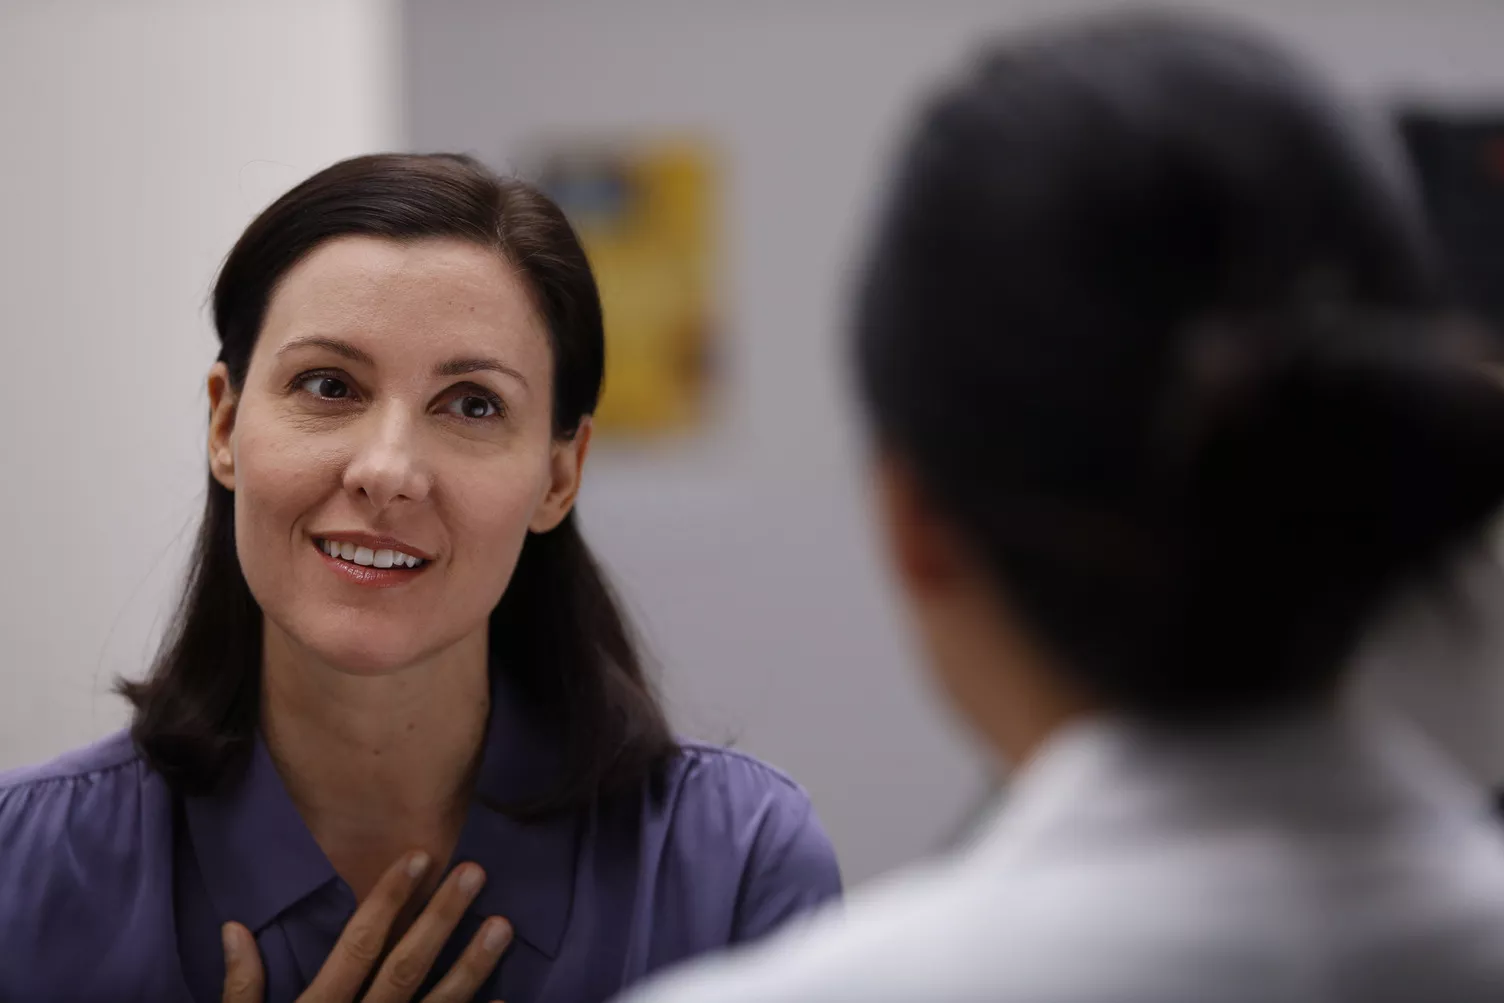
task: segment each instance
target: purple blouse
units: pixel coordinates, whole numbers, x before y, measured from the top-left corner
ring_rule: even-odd
[[[357,904],[303,823],[259,737],[245,774],[231,787],[210,797],[178,797],[144,761],[126,733],[42,765],[0,775],[0,1001],[212,1002],[219,999],[224,970],[218,928],[229,919],[246,924],[256,936],[267,974],[266,1003],[293,1001],[318,971]],[[707,951],[759,937],[798,913],[840,894],[835,855],[802,790],[785,776],[746,755],[689,743],[671,765],[661,789],[532,824],[519,823],[481,804],[516,802],[536,792],[551,749],[497,686],[477,789],[453,859],[480,863],[489,877],[417,999],[447,970],[486,916],[505,915],[515,927],[514,941],[477,1000],[505,999],[511,1003],[586,1003],[603,1000],[657,969]]]

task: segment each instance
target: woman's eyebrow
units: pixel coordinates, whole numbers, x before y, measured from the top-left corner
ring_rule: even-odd
[[[280,356],[299,349],[312,348],[324,349],[339,355],[349,360],[371,366],[375,366],[375,361],[368,353],[345,341],[322,336],[307,336],[290,341],[279,348],[277,354]]]
[[[437,365],[434,372],[439,377],[452,377],[485,371],[495,372],[511,377],[527,388],[529,382],[519,371],[495,359],[487,357],[466,357],[448,360]],[[352,361],[375,367],[376,363],[370,354],[346,341],[324,336],[306,336],[290,341],[279,348],[277,354],[282,355],[301,349],[322,349],[332,352]]]
[[[513,378],[526,387],[529,382],[520,372],[498,360],[487,357],[455,358],[440,364],[435,368],[435,374],[444,377],[451,377],[484,371],[496,372]]]

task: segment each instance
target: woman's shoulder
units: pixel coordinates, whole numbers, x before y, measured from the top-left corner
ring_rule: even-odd
[[[0,998],[38,1000],[90,997],[128,999],[167,997],[153,989],[168,976],[161,963],[172,913],[173,800],[164,780],[147,766],[127,734],[120,733],[42,764],[0,773],[0,945]],[[90,958],[92,967],[79,968],[79,958]]]
[[[695,861],[722,871],[732,859],[739,863],[735,880],[739,890],[738,924],[732,940],[750,939],[796,914],[839,896],[841,880],[835,851],[804,789],[785,773],[745,753],[701,743],[685,741],[667,773],[667,793],[671,817],[669,828],[673,855],[694,865]]]
[[[120,731],[94,743],[65,753],[43,763],[0,771],[0,800],[20,792],[50,789],[56,792],[74,782],[91,784],[103,779],[106,784],[113,783],[107,776],[143,763],[140,754],[127,731]]]
[[[170,847],[171,799],[163,781],[149,769],[126,732],[121,732],[42,764],[0,772],[0,928],[6,927],[7,914],[32,907],[72,886],[89,886],[99,902],[114,887],[135,882],[141,872],[140,859],[150,840],[165,836]]]
[[[825,838],[807,792],[786,773],[752,756],[732,749],[693,741],[681,741],[678,755],[670,762],[666,777],[667,794],[680,826],[693,819],[708,827],[728,826],[745,833],[749,828],[787,833],[805,832]]]
[[[670,777],[678,776],[685,782],[709,788],[705,793],[718,792],[724,796],[739,799],[751,794],[770,797],[784,803],[808,806],[809,800],[806,791],[785,772],[751,755],[729,747],[691,740],[680,740],[678,754],[670,764]]]
[[[0,842],[9,857],[29,843],[62,835],[65,830],[87,830],[117,814],[119,809],[138,806],[151,777],[145,763],[127,732],[122,731],[43,763],[0,772]]]

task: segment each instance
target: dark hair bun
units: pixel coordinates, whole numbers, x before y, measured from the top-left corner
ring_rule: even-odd
[[[1285,701],[1326,688],[1340,669],[1372,611],[1400,585],[1433,569],[1452,548],[1471,539],[1504,501],[1504,386],[1465,341],[1417,318],[1287,316],[1198,333],[1191,339],[1185,398],[1167,414],[1163,469],[1155,473],[1159,551],[1171,564],[1159,657],[1135,662],[1141,672],[1122,675],[1123,663],[1093,683],[1147,709],[1252,709],[1266,693]]]
[[[1258,34],[1197,18],[1112,16],[1003,45],[927,105],[900,163],[864,276],[855,339],[861,387],[883,445],[904,455],[938,505],[965,531],[1017,609],[1066,669],[1114,703],[1144,715],[1190,721],[1262,711],[1332,689],[1365,625],[1388,593],[1479,528],[1504,499],[1504,397],[1453,317],[1442,276],[1392,142],[1334,96],[1312,72]]]

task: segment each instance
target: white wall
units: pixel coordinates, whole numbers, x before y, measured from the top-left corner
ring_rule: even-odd
[[[1083,5],[1044,0],[419,0],[408,6],[412,140],[418,147],[466,147],[504,163],[538,132],[704,124],[719,134],[732,158],[727,399],[716,433],[682,452],[596,456],[584,506],[585,524],[619,576],[663,664],[681,720],[710,737],[727,737],[787,768],[809,787],[855,879],[932,847],[966,809],[982,778],[917,674],[871,542],[857,459],[860,442],[840,374],[841,283],[892,131],[915,91],[986,30]],[[383,3],[345,0],[0,0],[0,459],[7,573],[0,588],[0,767],[44,757],[118,726],[124,713],[105,688],[116,672],[138,673],[149,655],[202,498],[202,381],[214,344],[203,308],[216,264],[250,216],[283,188],[336,158],[399,142],[398,19]],[[1251,12],[1296,38],[1355,87],[1504,94],[1504,5],[1484,0],[1286,2]]]
[[[205,305],[216,266],[251,216],[290,184],[337,158],[395,144],[398,108],[394,8],[364,0],[0,0],[0,440],[0,521],[7,572],[0,581],[0,768],[45,757],[120,726],[124,706],[106,691],[115,673],[138,673],[153,650],[156,629],[172,595],[203,497],[206,402],[201,383],[215,351]]]
[[[845,277],[891,136],[917,92],[989,31],[1099,4],[1053,0],[766,0],[757,4],[730,0],[411,0],[405,6],[410,140],[420,148],[466,148],[499,165],[524,162],[532,142],[545,135],[701,126],[721,141],[731,163],[726,403],[717,430],[690,449],[643,456],[596,453],[582,506],[586,528],[621,580],[663,662],[680,719],[700,734],[740,736],[742,746],[786,768],[809,788],[853,878],[861,878],[932,847],[950,832],[981,786],[980,772],[916,673],[882,569],[874,556],[860,476],[858,430],[847,401],[839,351]],[[1226,3],[1304,44],[1348,85],[1369,92],[1504,93],[1504,4],[1454,1]]]

